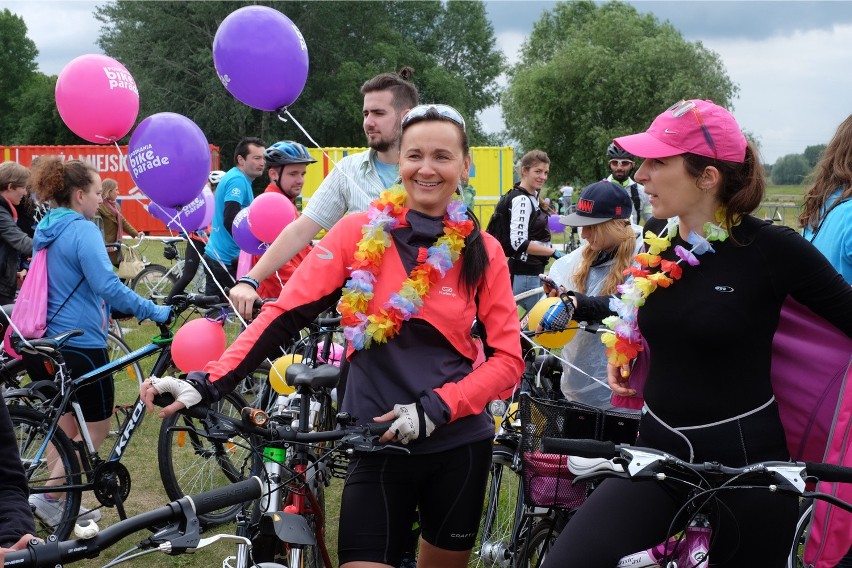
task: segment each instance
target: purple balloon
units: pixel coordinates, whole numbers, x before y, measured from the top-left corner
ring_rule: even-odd
[[[550,232],[554,232],[559,233],[564,232],[565,226],[560,221],[559,215],[550,215],[548,218],[548,227]]]
[[[232,235],[235,242],[243,251],[255,255],[261,255],[266,251],[267,245],[263,243],[252,234],[248,222],[248,207],[238,213],[235,217],[232,226]]]
[[[191,202],[180,209],[164,207],[152,202],[148,208],[148,212],[154,217],[165,223],[170,230],[181,232],[183,231],[190,232],[207,227],[209,225],[208,217],[212,217],[212,211],[214,206],[213,195],[209,188],[204,188],[201,194]]]
[[[128,147],[127,166],[134,181],[147,197],[162,207],[178,208],[191,202],[200,195],[209,173],[211,158],[208,141],[200,128],[190,119],[175,113],[157,113],[143,120],[134,130]]]
[[[233,12],[222,21],[215,35],[213,45],[213,60],[218,76],[227,90],[239,101],[253,108],[266,111],[276,111],[293,103],[301,93],[306,83],[308,70],[308,50],[302,34],[293,22],[280,12],[272,8],[254,5],[243,7]]]

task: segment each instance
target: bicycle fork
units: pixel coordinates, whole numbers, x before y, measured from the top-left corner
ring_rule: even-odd
[[[672,568],[706,568],[709,564],[709,545],[712,531],[708,516],[699,513],[692,520],[687,528],[683,537],[672,537],[660,544],[644,551],[623,557],[617,564],[617,568],[649,568],[653,567]]]

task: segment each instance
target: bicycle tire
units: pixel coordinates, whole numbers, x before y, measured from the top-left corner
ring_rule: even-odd
[[[529,535],[524,541],[516,557],[513,568],[539,568],[544,560],[549,549],[555,542],[561,531],[555,525],[555,521],[551,518],[542,518],[533,523]]]
[[[253,445],[249,435],[243,435],[229,443],[214,442],[191,431],[173,431],[174,427],[188,427],[202,432],[205,428],[203,421],[176,413],[164,419],[161,424],[158,441],[158,465],[168,499],[176,500],[186,495],[192,495],[239,481],[248,477],[260,467],[258,457],[253,450]],[[243,505],[237,505],[197,516],[205,527],[233,521]],[[236,393],[230,393],[214,405],[216,411],[239,417],[241,410],[247,403]]]
[[[130,288],[140,296],[146,299],[158,300],[162,300],[170,293],[177,281],[176,277],[165,267],[157,264],[149,264],[131,281]]]
[[[510,466],[514,461],[515,449],[503,444],[497,443],[493,450],[483,520],[480,527],[478,548],[472,558],[471,566],[482,567],[507,568],[511,566],[518,544],[513,536],[518,533],[518,525],[522,522],[524,505],[523,488],[520,474],[512,470]]]
[[[806,566],[803,559],[804,547],[808,537],[811,524],[814,501],[812,498],[806,498],[801,501],[799,511],[799,517],[797,522],[795,534],[787,564],[787,568],[802,568]]]
[[[23,405],[9,406],[9,412],[31,495],[38,492],[33,489],[44,487],[51,478],[47,461],[53,454],[63,466],[64,472],[60,485],[69,487],[81,485],[81,477],[78,459],[72,443],[64,432],[58,428],[54,430],[44,460],[37,467],[33,462],[34,457],[44,442],[46,432],[51,426],[45,414]],[[72,533],[81,502],[81,489],[68,489],[63,492],[64,499],[60,498],[62,509],[60,520],[56,525],[50,525],[35,515],[38,537],[45,538],[51,534],[55,534],[59,540],[67,540]]]

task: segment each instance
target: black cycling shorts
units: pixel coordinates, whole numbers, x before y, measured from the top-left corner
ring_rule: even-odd
[[[112,374],[104,378],[80,388],[76,393],[76,397],[81,407],[86,422],[98,422],[111,417],[113,413],[115,397],[115,389]],[[106,365],[109,361],[108,354],[106,348],[85,348],[64,346],[61,351],[72,378],[77,378],[93,370]],[[25,356],[25,362],[32,380],[53,380],[53,376],[48,373],[41,359],[33,356]]]
[[[376,562],[399,567],[411,531],[415,510],[419,508],[422,539],[436,547],[454,552],[473,549],[481,518],[493,443],[488,439],[434,454],[397,455],[380,453],[354,456],[350,462],[342,497],[338,546],[340,564],[357,561]]]

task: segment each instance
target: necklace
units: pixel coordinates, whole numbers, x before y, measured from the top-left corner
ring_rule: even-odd
[[[602,334],[601,340],[606,347],[606,355],[609,364],[620,367],[628,363],[642,351],[641,336],[637,323],[638,309],[645,304],[646,298],[659,287],[667,288],[682,276],[682,262],[694,267],[700,263],[697,257],[707,252],[714,253],[710,241],[726,241],[729,232],[721,225],[725,212],[721,208],[716,214],[717,223],[707,222],[703,225],[704,237],[691,230],[685,241],[692,246],[688,249],[678,245],[673,248],[678,260],[672,261],[663,259],[659,254],[671,247],[672,241],[678,233],[678,219],[670,220],[659,236],[648,230],[643,238],[647,251],[634,256],[636,263],[624,272],[629,276],[626,282],[616,287],[621,296],[610,298],[610,307],[617,315],[607,317],[602,322],[615,333]]]
[[[402,222],[408,210],[405,206],[406,194],[402,186],[396,185],[381,194],[379,198],[371,204],[367,213],[369,221],[362,226],[362,238],[358,243],[349,278],[345,284],[338,306],[345,337],[356,350],[369,348],[373,342],[382,343],[397,335],[403,322],[418,314],[423,304],[423,300],[433,284],[444,277],[458,259],[465,244],[464,239],[473,231],[473,222],[468,218],[466,206],[459,196],[454,196],[448,205],[443,221],[443,233],[428,250],[426,259],[413,268],[398,292],[392,294],[384,306],[375,313],[367,314],[369,302],[373,297],[373,284],[377,278],[384,255],[391,244],[390,232]]]

